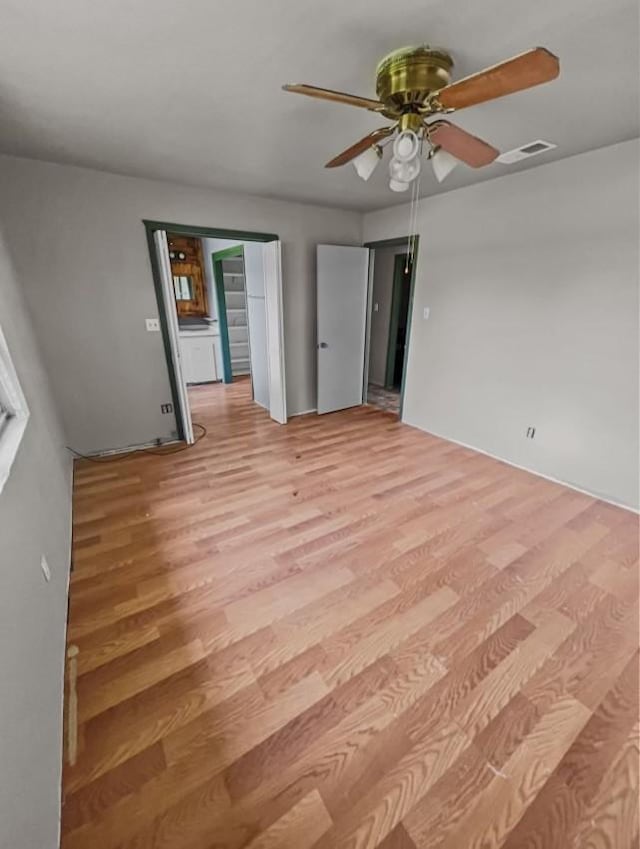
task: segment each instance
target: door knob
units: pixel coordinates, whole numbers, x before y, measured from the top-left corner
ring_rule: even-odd
[[[321,342],[318,344],[318,348],[324,349],[328,348],[328,344],[325,342]]]

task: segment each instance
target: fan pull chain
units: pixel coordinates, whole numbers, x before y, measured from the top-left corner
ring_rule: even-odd
[[[411,187],[412,195],[410,205],[409,228],[405,266],[405,274],[409,273],[409,265],[413,266],[415,255],[416,231],[418,214],[419,192],[422,170],[413,182]],[[422,141],[421,143],[419,154],[420,156],[422,152]]]
[[[417,179],[411,184],[411,199],[409,209],[409,216],[408,231],[407,246],[404,272],[407,274],[409,269],[413,247],[413,220],[415,200],[415,194]]]

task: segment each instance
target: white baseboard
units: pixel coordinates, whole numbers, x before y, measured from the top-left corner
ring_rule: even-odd
[[[307,410],[288,414],[288,418],[292,418],[300,416],[306,415],[317,412],[317,408],[313,408]]]
[[[555,478],[551,476],[525,466],[521,465],[473,445],[461,441],[438,433],[421,428],[404,420],[403,423],[436,437],[484,455],[515,468],[529,473],[549,481],[581,493],[590,497],[595,498],[616,507],[632,512],[636,515],[640,514],[640,509],[631,506],[599,493],[591,491],[570,482]]]
[[[105,450],[82,452],[85,456],[92,457],[109,456],[133,452],[139,450],[143,450],[153,448],[163,447],[167,445],[178,444],[180,440],[173,438],[166,438],[159,442],[155,441],[118,448]]]

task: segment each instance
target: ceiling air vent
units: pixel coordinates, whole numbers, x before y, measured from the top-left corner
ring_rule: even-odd
[[[520,147],[504,153],[497,157],[497,161],[506,164],[512,164],[522,160],[541,153],[556,147],[556,145],[542,140],[538,140],[526,144]]]

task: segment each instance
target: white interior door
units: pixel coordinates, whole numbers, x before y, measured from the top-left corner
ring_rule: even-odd
[[[368,248],[330,245],[317,245],[317,347],[318,375],[317,410],[319,414],[326,413],[362,404],[365,345],[369,252]]]
[[[156,253],[160,275],[170,351],[177,391],[178,408],[175,412],[177,421],[182,431],[185,441],[189,444],[195,443],[186,383],[182,369],[178,322],[166,231],[156,230],[154,236]]]
[[[265,300],[268,372],[269,382],[269,410],[271,418],[282,424],[287,423],[285,365],[284,350],[284,337],[281,244],[278,240],[263,244],[263,259],[265,290]]]
[[[256,403],[269,411],[269,381],[265,294],[264,261],[263,244],[256,242],[244,242],[244,261],[250,358],[253,398]]]

